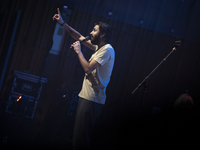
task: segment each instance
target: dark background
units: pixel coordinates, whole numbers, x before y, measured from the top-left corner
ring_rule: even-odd
[[[109,23],[113,29],[112,42],[116,55],[114,67],[110,82],[107,88],[107,100],[101,117],[96,130],[93,143],[97,143],[99,147],[118,147],[130,146],[133,141],[134,144],[141,143],[146,143],[146,141],[156,141],[151,138],[147,139],[147,129],[150,123],[145,121],[157,110],[169,110],[173,108],[174,101],[183,93],[188,93],[193,99],[197,111],[199,107],[200,73],[200,39],[200,1],[196,0],[88,0],[1,0],[0,5],[0,12],[1,16],[0,27],[0,72],[2,76],[4,66],[14,28],[17,13],[21,10],[19,21],[14,39],[0,93],[1,114],[1,139],[8,135],[7,147],[42,147],[51,148],[51,147],[63,149],[71,148],[71,136],[73,129],[74,117],[67,114],[69,107],[70,99],[65,99],[61,98],[64,93],[69,93],[70,98],[74,91],[80,91],[84,74],[83,70],[74,51],[69,48],[74,41],[65,31],[60,48],[60,54],[56,55],[49,53],[53,43],[53,35],[56,23],[51,17],[57,12],[57,8],[60,8],[61,12],[70,12],[62,18],[68,18],[68,24],[84,35],[89,35],[95,22],[100,21]],[[15,70],[25,72],[48,79],[48,83],[44,83],[35,114],[33,119],[27,119],[11,114],[6,113],[5,110],[12,85],[13,71]],[[143,100],[143,89],[142,85],[134,94],[130,94],[138,85],[171,51],[176,40],[181,40],[182,43],[152,75],[148,81],[149,86]],[[82,45],[82,51],[88,60],[92,52]],[[163,141],[167,141],[174,136],[170,135]],[[65,10],[63,6],[69,6]],[[194,119],[197,121],[199,116]]]

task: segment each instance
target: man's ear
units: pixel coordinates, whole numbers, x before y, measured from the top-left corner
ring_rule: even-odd
[[[102,38],[105,36],[105,33],[104,33],[99,36]]]

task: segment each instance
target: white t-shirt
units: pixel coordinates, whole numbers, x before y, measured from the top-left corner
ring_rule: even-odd
[[[96,50],[89,60],[89,62],[92,60],[94,60],[98,62],[101,66],[95,69],[89,74],[85,74],[85,76],[83,82],[82,89],[79,94],[79,97],[98,103],[103,104],[105,104],[106,98],[106,88],[110,80],[111,74],[113,69],[115,57],[115,53],[113,47],[109,44],[107,44],[103,46],[98,50],[97,48]]]

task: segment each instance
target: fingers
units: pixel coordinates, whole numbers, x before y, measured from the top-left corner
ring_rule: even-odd
[[[78,44],[78,41],[77,41],[72,44],[74,46]]]
[[[53,20],[57,19],[56,20],[59,18],[58,14],[55,14],[52,18]]]
[[[59,21],[57,22],[61,24],[64,22],[60,14],[60,12],[59,8],[57,8],[58,14],[55,14],[52,19],[55,20]]]
[[[52,18],[54,21],[55,19],[57,14],[55,14]]]
[[[82,53],[81,52],[81,46],[79,41],[74,42],[71,46],[72,48],[73,46],[74,51],[78,54]]]
[[[55,19],[58,20],[60,16],[60,12],[59,8],[57,8],[58,14],[55,14],[52,18],[54,21]]]
[[[75,42],[70,46],[72,47],[79,46],[81,44],[79,43],[81,42],[77,41]]]
[[[57,10],[59,15],[60,15],[60,11],[58,7]]]

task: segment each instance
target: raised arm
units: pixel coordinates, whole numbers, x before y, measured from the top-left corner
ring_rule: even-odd
[[[66,23],[64,21],[62,18],[62,16],[61,16],[59,8],[57,8],[58,12],[58,14],[56,14],[53,16],[53,20],[57,20],[59,24],[60,22],[61,26],[62,24],[63,26],[66,30],[74,39],[78,41],[81,41],[86,38],[77,31],[71,27]],[[95,46],[92,44],[90,40],[86,41],[82,43],[90,49],[93,50],[95,50]]]

